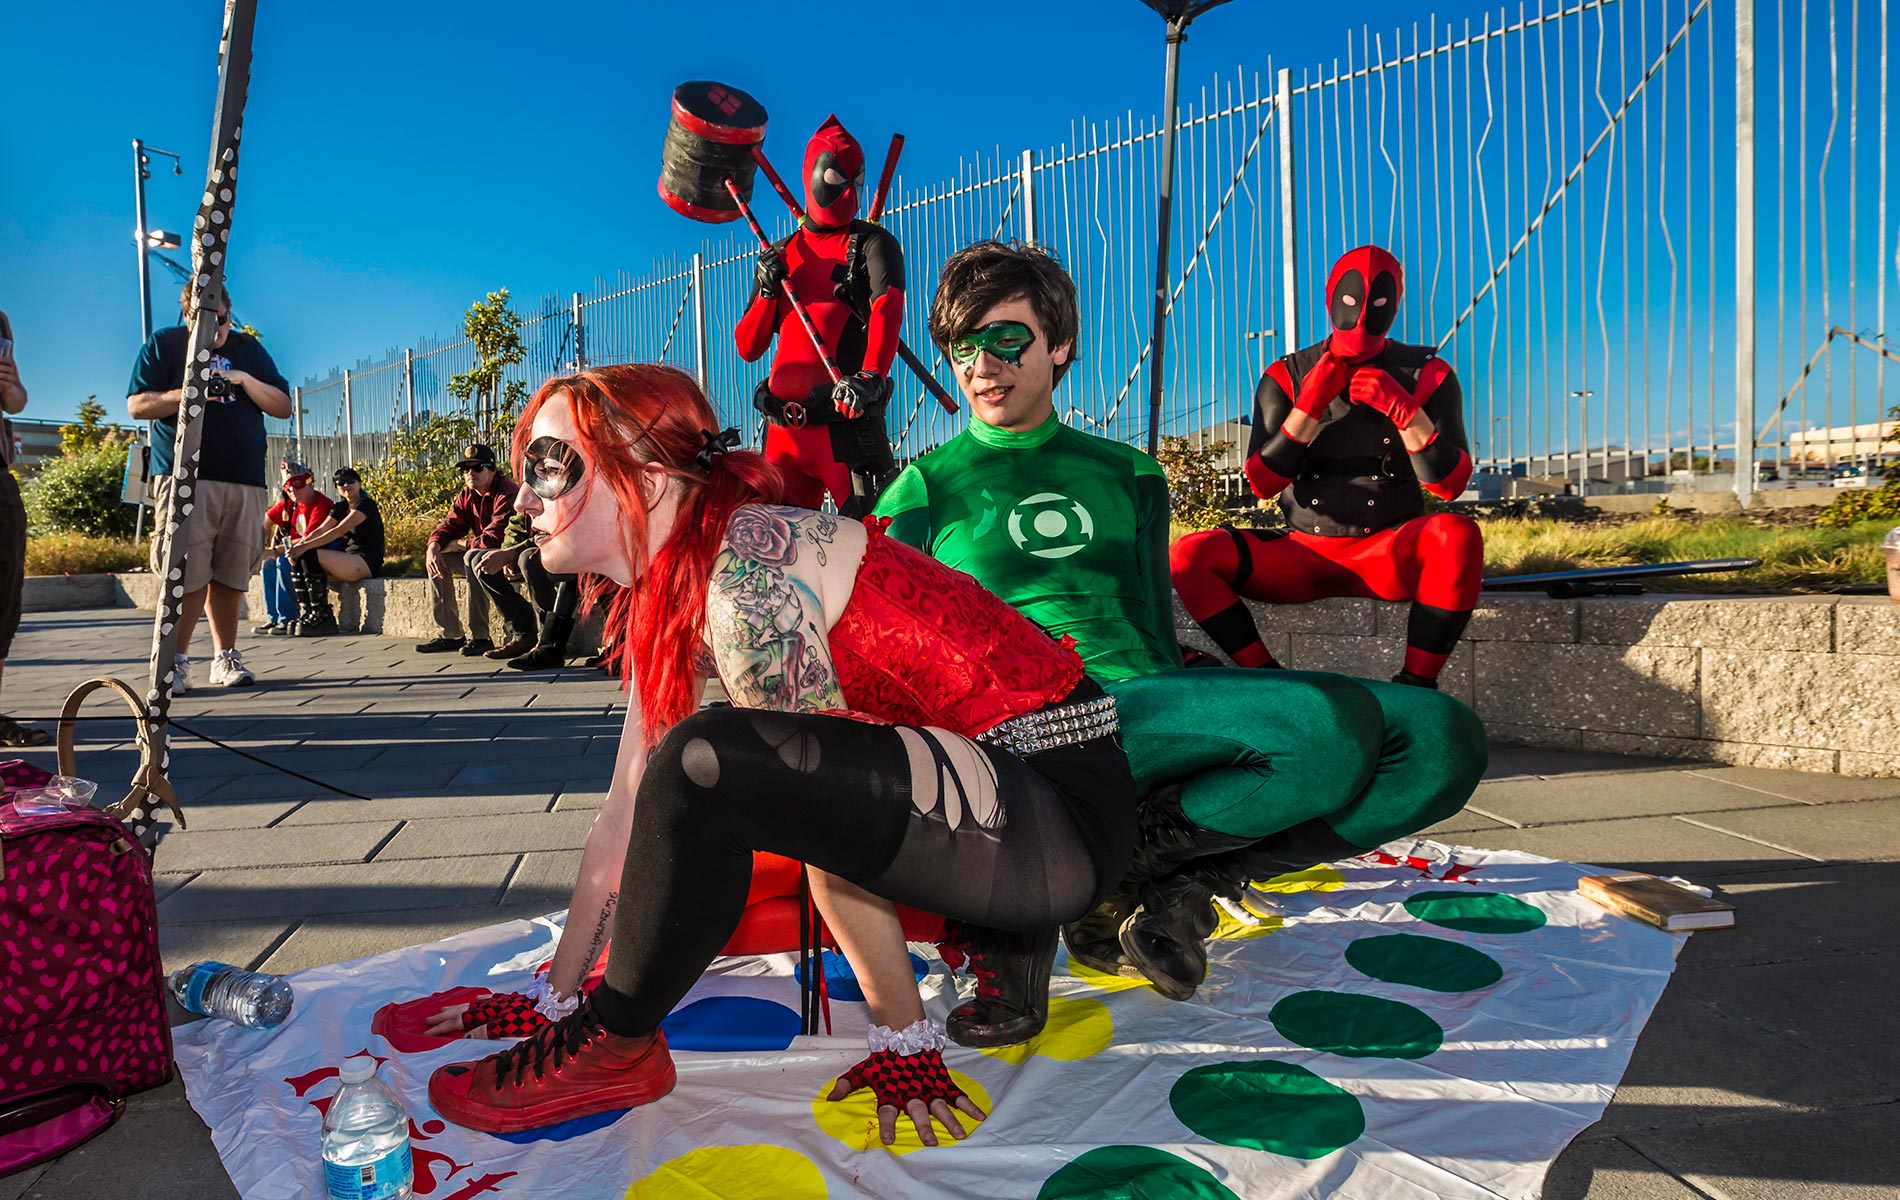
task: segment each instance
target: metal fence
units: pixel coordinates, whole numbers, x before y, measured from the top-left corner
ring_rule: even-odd
[[[1463,380],[1475,457],[1485,471],[1551,479],[1580,490],[1734,487],[1867,453],[1845,430],[1876,426],[1886,411],[1888,271],[1888,0],[1562,0],[1498,10],[1454,28],[1431,17],[1403,32],[1354,35],[1339,61],[1301,69],[1238,71],[1219,77],[1182,105],[1162,430],[1198,441],[1244,441],[1254,383],[1269,360],[1325,334],[1323,280],[1338,253],[1367,241],[1387,245],[1407,266],[1397,337],[1438,345]],[[951,179],[920,186],[898,179],[884,222],[905,247],[910,284],[904,334],[954,394],[954,383],[924,329],[931,281],[948,253],[980,237],[1025,238],[1053,249],[1075,275],[1083,302],[1077,361],[1057,393],[1064,419],[1123,441],[1145,438],[1161,128],[1135,115],[1076,123],[1063,145],[967,161]],[[757,436],[749,399],[765,365],[740,362],[730,338],[750,294],[754,248],[741,227],[707,240],[694,256],[537,306],[526,321],[527,359],[513,374],[531,385],[579,361],[665,360],[700,376],[725,421]],[[390,429],[445,406],[446,379],[472,364],[469,343],[447,341],[393,351],[300,388],[300,427],[272,425],[322,469],[387,453]],[[962,427],[901,372],[889,424],[901,457],[913,457]]]

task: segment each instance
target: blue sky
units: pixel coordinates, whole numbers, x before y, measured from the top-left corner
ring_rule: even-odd
[[[947,176],[962,155],[1061,141],[1074,118],[1160,109],[1163,22],[1136,0],[1038,0],[994,10],[931,2],[881,5],[877,21],[844,31],[795,4],[734,0],[712,4],[331,3],[315,5],[262,0],[230,267],[234,299],[293,381],[452,325],[471,300],[502,284],[524,297],[588,287],[597,273],[644,269],[657,255],[692,249],[705,232],[661,207],[652,193],[670,89],[687,78],[722,78],[753,90],[773,111],[768,147],[794,162],[808,132],[835,106],[877,162],[892,130],[906,133],[905,174],[915,180]],[[11,315],[34,418],[65,418],[92,392],[117,416],[139,338],[130,141],[135,137],[184,156],[182,178],[159,159],[147,195],[154,226],[188,229],[204,174],[222,5],[215,0],[134,4],[91,4],[80,26],[67,6],[13,5],[0,105],[0,306]],[[1184,49],[1184,86],[1237,66],[1312,63],[1342,52],[1347,24],[1326,6],[1236,0],[1201,17]],[[1392,0],[1361,0],[1350,27],[1409,27],[1421,7]],[[154,315],[162,327],[175,311],[176,286],[154,265]],[[1483,7],[1468,0],[1437,0],[1440,17],[1475,16]]]

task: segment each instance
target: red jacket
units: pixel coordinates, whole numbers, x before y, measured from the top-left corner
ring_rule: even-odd
[[[307,504],[297,503],[292,496],[285,494],[267,511],[266,518],[282,531],[301,537],[320,526],[329,515],[334,505],[333,501],[321,492],[315,492],[312,501]]]
[[[498,474],[488,493],[479,493],[465,486],[452,501],[449,515],[438,524],[429,539],[430,545],[438,545],[464,537],[470,549],[494,549],[500,546],[505,526],[512,516],[517,485],[506,477]]]

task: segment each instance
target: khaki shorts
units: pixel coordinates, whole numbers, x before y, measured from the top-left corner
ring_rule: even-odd
[[[234,590],[245,591],[260,562],[265,543],[264,518],[270,496],[264,487],[200,479],[191,498],[183,568],[182,585],[187,593],[201,589],[214,580]],[[157,532],[170,527],[175,477],[167,475],[154,478]],[[150,563],[155,574],[162,571],[160,538],[153,537]]]

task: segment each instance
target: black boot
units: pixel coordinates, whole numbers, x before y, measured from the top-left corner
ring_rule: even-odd
[[[1215,893],[1236,901],[1250,883],[1358,856],[1368,850],[1345,840],[1322,820],[1315,818],[1257,840],[1246,846],[1196,863],[1193,868],[1209,883]]]
[[[550,616],[543,625],[538,643],[531,651],[507,662],[508,667],[519,670],[541,670],[564,666],[567,655],[567,643],[574,626],[574,620],[570,617]]]
[[[1100,973],[1138,979],[1145,978],[1122,951],[1119,938],[1121,928],[1139,905],[1139,893],[1125,882],[1088,914],[1076,921],[1062,927],[1062,936],[1071,960]]]
[[[1428,678],[1417,675],[1407,670],[1402,669],[1393,676],[1391,682],[1433,690],[1438,690],[1439,686],[1438,681],[1434,678]]]
[[[1026,934],[960,924],[954,928],[950,943],[963,952],[971,972],[978,980],[976,995],[950,1012],[946,1025],[950,1038],[961,1046],[982,1048],[1020,1044],[1040,1033],[1046,1023],[1048,1012],[1048,986],[1059,934],[1055,928]]]
[[[1204,940],[1218,924],[1212,907],[1213,891],[1205,879],[1190,869],[1199,860],[1250,845],[1253,840],[1197,827],[1181,810],[1179,786],[1158,789],[1143,801],[1138,812],[1138,844],[1124,884],[1141,901],[1117,930],[1121,956],[1138,975],[1149,980],[1163,996],[1181,1001],[1189,998],[1205,977],[1207,964]]]
[[[305,605],[295,632],[295,636],[323,636],[338,633],[338,627],[331,606],[329,592],[329,578],[311,555],[307,560],[309,564],[305,571],[300,594],[305,597]]]

